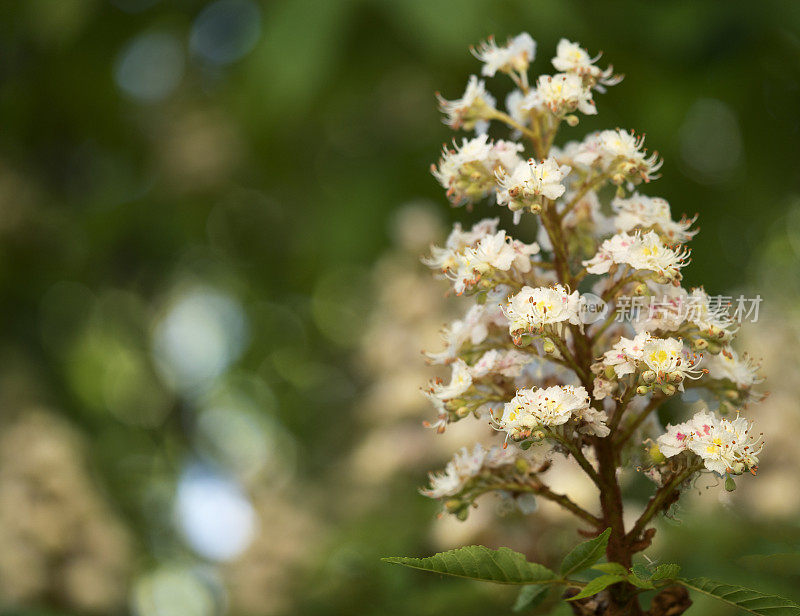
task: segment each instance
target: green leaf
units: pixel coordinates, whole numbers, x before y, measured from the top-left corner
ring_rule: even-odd
[[[628,582],[639,588],[646,589],[654,589],[655,587],[653,583],[648,579],[644,579],[640,577],[631,571],[626,578]]]
[[[520,612],[532,609],[541,604],[545,599],[550,589],[550,586],[536,585],[529,585],[522,588],[512,608],[513,612]]]
[[[705,578],[694,578],[689,580],[677,578],[676,582],[687,588],[717,599],[728,604],[739,608],[748,613],[763,616],[800,616],[800,604],[788,599],[774,595],[769,595],[738,586],[719,583]]]
[[[381,559],[384,561],[422,570],[460,577],[514,585],[548,583],[555,578],[554,572],[540,564],[527,562],[523,555],[504,547],[497,550],[492,550],[483,546],[468,546],[422,558],[394,557]]]
[[[632,572],[644,579],[649,579],[651,576],[651,571],[646,567],[640,564],[635,564],[632,568]]]
[[[611,585],[625,580],[625,576],[619,575],[602,575],[592,580],[576,595],[568,599],[568,601],[572,601],[592,596],[598,593],[607,587]]]
[[[655,581],[665,579],[676,579],[681,569],[680,565],[672,563],[674,564],[662,564],[657,567],[650,578],[651,580]]]
[[[628,574],[628,570],[622,565],[614,562],[608,563],[600,563],[592,566],[591,569],[598,570],[604,573],[614,575],[620,575],[625,576]]]
[[[594,564],[604,555],[611,531],[609,527],[596,538],[582,543],[578,545],[566,555],[562,562],[560,570],[562,577],[581,571],[590,567]]]

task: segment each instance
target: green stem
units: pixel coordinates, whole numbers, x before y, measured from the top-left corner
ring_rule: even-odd
[[[540,137],[537,133],[519,123],[509,115],[499,110],[494,110],[489,118],[498,120],[519,131],[533,142],[535,143],[539,141]]]

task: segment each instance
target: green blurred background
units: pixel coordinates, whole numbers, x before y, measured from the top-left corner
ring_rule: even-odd
[[[423,317],[441,325],[447,306],[417,305],[401,342],[391,315],[414,296],[415,252],[453,221],[485,216],[486,212],[451,211],[427,169],[450,134],[440,121],[433,92],[455,99],[478,66],[467,47],[494,33],[499,40],[527,29],[539,43],[536,72],[551,72],[549,61],[561,36],[577,40],[628,76],[598,100],[599,114],[564,132],[571,139],[598,128],[635,128],[664,156],[663,178],[645,191],[669,199],[674,213],[701,214],[686,281],[715,293],[743,291],[765,295],[764,327],[748,338],[768,369],[778,427],[797,426],[797,298],[800,285],[800,7],[788,2],[649,2],[369,0],[28,0],[0,5],[0,275],[3,333],[0,343],[0,608],[3,614],[118,614],[202,616],[220,614],[503,614],[514,597],[507,590],[415,574],[379,563],[381,554],[427,554],[462,537],[436,528],[436,505],[415,493],[426,469],[447,459],[444,449],[420,454],[434,438],[420,427],[425,405],[414,399],[401,419],[382,419],[382,401],[415,396],[422,381],[371,396],[393,364],[374,360],[376,350],[396,359],[400,342],[418,349],[412,325]],[[800,572],[796,448],[790,439],[758,476],[764,490],[719,506],[712,487],[691,519],[665,527],[662,554],[685,563],[685,571],[796,595]],[[547,561],[577,539],[569,523],[508,516],[471,529],[470,540],[515,545]],[[696,613],[727,614],[727,610],[700,606]]]

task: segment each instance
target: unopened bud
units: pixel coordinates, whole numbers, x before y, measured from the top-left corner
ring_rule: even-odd
[[[537,430],[532,433],[531,436],[533,439],[539,441],[545,438],[545,433],[541,430]]]
[[[444,505],[445,509],[450,513],[457,513],[467,505],[466,503],[458,499],[451,499],[446,501]]]
[[[529,464],[527,460],[523,458],[517,458],[515,461],[515,468],[518,473],[523,474],[527,473],[529,469]]]
[[[571,114],[564,117],[564,119],[570,127],[574,127],[578,125],[579,121],[579,117],[573,114]]]
[[[651,384],[656,381],[657,376],[654,370],[647,370],[641,374],[641,379],[643,383],[647,384]]]
[[[676,384],[680,383],[684,379],[683,375],[679,372],[670,372],[672,373],[667,373],[666,378],[667,382]]]
[[[729,474],[726,478],[725,483],[725,490],[729,492],[733,492],[736,488],[736,485],[734,480]]]
[[[661,390],[665,395],[670,396],[674,395],[675,394],[677,390],[675,386],[671,384],[661,385]]]
[[[649,387],[645,385],[641,385],[637,387],[636,392],[639,395],[645,395],[650,391],[650,387]]]
[[[456,416],[460,419],[462,419],[468,416],[470,412],[469,408],[466,406],[460,406],[455,412]]]
[[[555,344],[550,339],[544,341],[543,346],[543,350],[546,354],[550,355],[554,353],[556,349],[556,348]]]
[[[542,209],[541,205],[538,203],[534,203],[530,205],[530,209],[531,213],[536,214],[540,213]]]
[[[710,337],[714,338],[721,339],[725,336],[725,332],[722,329],[715,325],[711,325],[708,329],[708,333]]]
[[[648,289],[647,285],[643,283],[638,283],[633,289],[633,294],[636,296],[644,296],[648,294]]]
[[[702,338],[698,338],[694,340],[693,345],[696,350],[701,350],[699,351],[706,350],[709,346],[709,344],[707,340]]]

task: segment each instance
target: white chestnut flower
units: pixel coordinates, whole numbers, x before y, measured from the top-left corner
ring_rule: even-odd
[[[478,201],[486,197],[495,190],[496,174],[514,168],[522,160],[518,154],[524,147],[520,144],[506,141],[490,142],[487,134],[470,139],[463,139],[460,146],[454,143],[453,150],[445,147],[438,164],[431,167],[432,174],[447,191],[447,196],[454,205]]]
[[[589,273],[598,274],[607,273],[613,264],[626,264],[637,270],[649,270],[665,280],[680,280],[680,269],[688,264],[689,249],[667,247],[656,232],[650,231],[646,233],[637,232],[632,235],[622,232],[604,241],[595,256],[591,259],[583,262]]]
[[[587,406],[573,416],[579,423],[578,432],[603,438],[610,434],[610,428],[605,424],[608,418],[604,410],[598,410],[591,406]]]
[[[484,133],[488,127],[488,122],[495,111],[495,98],[485,90],[485,82],[472,75],[469,80],[462,98],[449,101],[437,94],[440,105],[440,109],[446,116],[443,122],[454,129],[475,130],[479,133]]]
[[[753,435],[752,423],[741,417],[731,420],[718,417],[706,411],[701,411],[688,421],[680,424],[667,426],[666,432],[657,439],[657,444],[662,454],[668,459],[685,451],[690,451],[699,457],[708,470],[721,474],[741,474],[748,471],[755,475],[758,464],[758,456],[763,448],[763,439],[761,435]]]
[[[538,78],[536,86],[536,92],[543,105],[550,109],[553,114],[560,117],[578,110],[587,115],[595,115],[597,111],[592,96],[591,88],[587,87],[579,76],[572,73],[559,73],[552,76],[543,75]]]
[[[430,399],[437,401],[446,402],[459,396],[467,391],[472,385],[472,378],[469,367],[463,360],[459,359],[452,364],[451,377],[449,383],[445,384],[442,379],[436,379],[432,381],[424,392]]]
[[[581,417],[589,406],[589,397],[584,387],[566,386],[554,386],[546,388],[519,389],[514,398],[505,404],[502,416],[496,423],[502,430],[513,433],[545,426],[556,426],[564,424],[574,416]]]
[[[476,259],[485,267],[489,267],[504,271],[508,271],[517,258],[518,254],[506,233],[501,230],[495,234],[484,236],[478,243],[473,253]]]
[[[600,154],[606,172],[610,174],[613,182],[620,185],[625,181],[636,183],[643,181],[648,182],[656,177],[656,173],[663,163],[656,152],[648,156],[643,146],[645,137],[636,137],[632,132],[617,130],[605,130],[597,134],[593,139],[597,142],[589,146],[589,150],[595,150]]]
[[[474,246],[482,237],[498,232],[499,218],[487,218],[481,220],[473,225],[469,231],[464,230],[460,223],[456,222],[447,239],[445,244],[446,248],[456,251],[462,250],[465,248]]]
[[[583,301],[578,291],[570,292],[559,283],[551,287],[542,287],[534,288],[526,286],[509,299],[503,310],[509,323],[509,331],[512,335],[539,330],[542,326],[555,323],[564,322],[581,326],[580,312]]]
[[[516,72],[521,73],[526,72],[530,64],[535,59],[536,43],[528,33],[524,32],[508,40],[505,46],[498,46],[493,37],[480,44],[477,49],[471,49],[473,55],[483,63],[482,76],[493,77],[498,71],[508,73]]]
[[[602,400],[612,395],[616,390],[618,384],[614,381],[605,379],[597,376],[593,381],[593,388],[592,397],[597,400]]]
[[[495,374],[508,378],[515,378],[520,376],[527,365],[531,363],[532,359],[531,355],[520,351],[516,349],[504,350],[492,349],[484,353],[481,357],[471,368],[471,374],[473,379]]]
[[[687,299],[688,308],[686,320],[693,324],[703,333],[722,342],[731,340],[738,329],[737,325],[728,313],[723,305],[713,305],[709,296],[702,288],[693,288]]]
[[[745,354],[740,358],[734,349],[728,346],[723,348],[721,352],[708,358],[704,364],[709,372],[708,376],[713,379],[726,379],[730,381],[738,388],[747,389],[763,381],[758,372],[760,365],[749,356]]]
[[[497,428],[508,433],[512,438],[526,438],[536,429],[559,426],[573,420],[578,431],[582,433],[603,437],[611,433],[605,423],[607,419],[605,412],[596,410],[590,406],[590,399],[583,387],[566,385],[543,388],[520,389],[512,400],[505,404],[502,415],[499,419],[495,418],[495,424]]]
[[[672,220],[669,203],[661,198],[652,198],[635,193],[628,198],[615,198],[611,204],[615,213],[614,222],[615,227],[618,232],[629,232],[636,229],[657,231],[668,243],[685,243],[693,238],[697,231],[690,229],[696,218],[688,219],[684,217],[679,221]]]
[[[611,376],[621,377],[635,372],[637,368],[637,362],[642,361],[645,347],[653,338],[648,332],[643,332],[630,339],[623,337],[608,351],[605,352],[601,361],[593,366],[593,371],[598,372],[602,372],[606,368],[612,368],[614,374]]]
[[[497,194],[497,202],[501,205],[507,205],[510,209],[515,210],[530,206],[538,202],[538,198],[542,197],[552,200],[557,199],[563,195],[566,189],[563,183],[564,178],[570,173],[570,167],[566,165],[560,165],[554,158],[550,157],[539,163],[532,159],[518,164],[511,174],[503,172],[497,174],[497,183],[499,187]]]
[[[435,473],[429,473],[429,488],[421,489],[419,493],[431,498],[442,498],[456,495],[462,491],[470,481],[479,476],[484,469],[496,469],[513,465],[521,455],[518,451],[497,446],[493,446],[487,449],[478,442],[471,451],[465,447],[461,448],[448,463],[443,472]]]
[[[678,388],[682,390],[683,386],[682,382],[684,378],[699,378],[700,371],[697,367],[701,359],[692,355],[686,350],[682,341],[674,338],[651,338],[643,346],[641,359],[647,369],[653,371],[656,376],[656,382],[673,382],[678,383]]]
[[[575,42],[562,38],[557,45],[556,55],[552,60],[552,64],[557,71],[575,74],[582,77],[602,92],[601,85],[608,86],[615,85],[621,81],[622,77],[613,74],[613,67],[611,66],[604,70],[594,65],[601,55],[591,58],[587,51]]]

